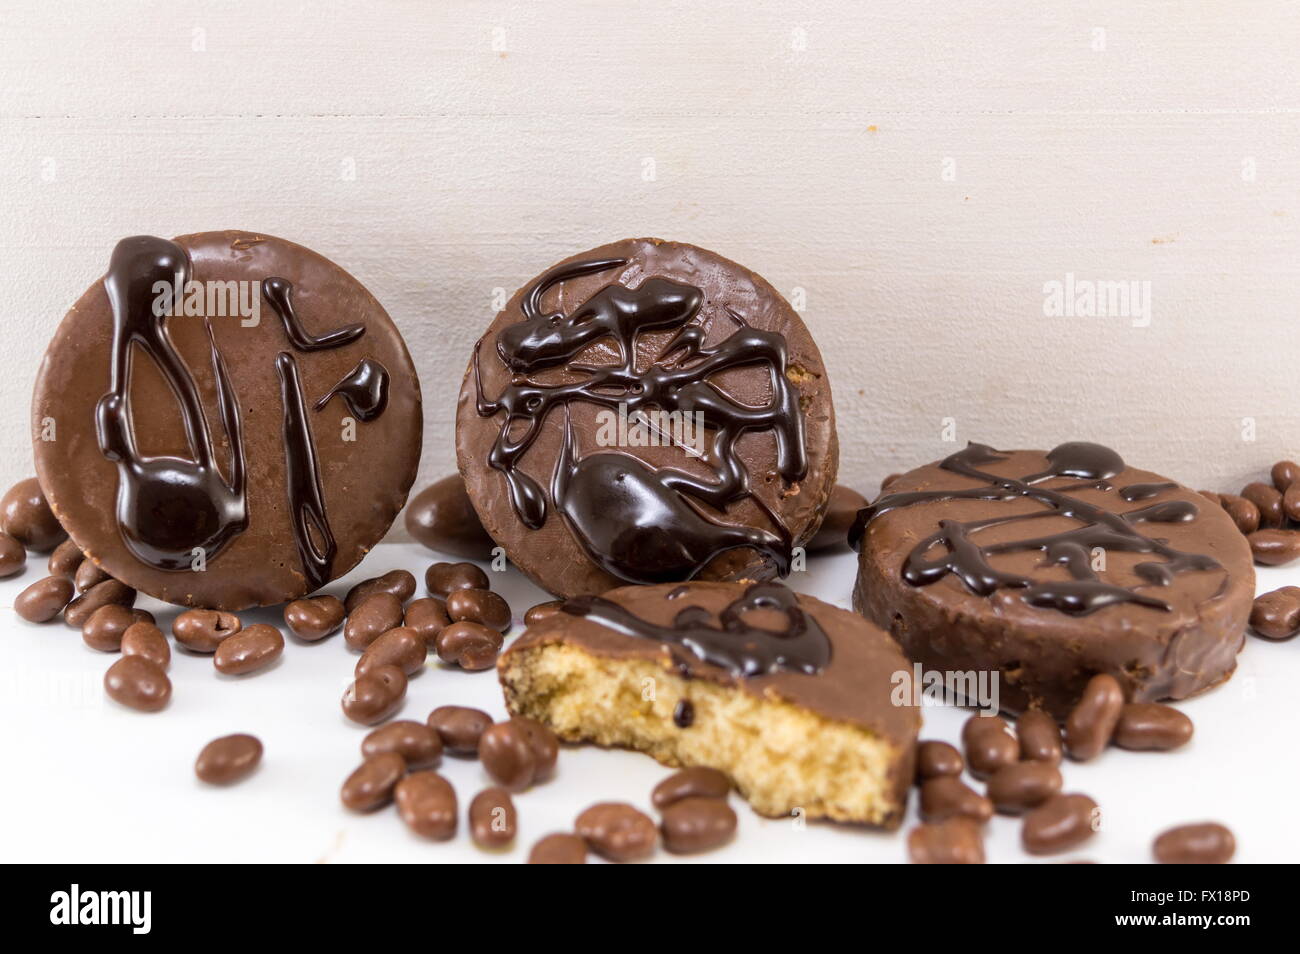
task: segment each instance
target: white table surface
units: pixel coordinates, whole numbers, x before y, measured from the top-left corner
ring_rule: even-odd
[[[408,832],[391,807],[369,815],[355,815],[339,805],[338,788],[357,763],[364,729],[345,720],[338,704],[357,658],[338,635],[312,645],[290,640],[282,659],[269,670],[243,677],[219,676],[208,657],[173,649],[173,701],[161,714],[136,713],[107,700],[100,681],[115,657],[92,650],[65,624],[28,625],[12,612],[13,596],[44,573],[44,558],[33,554],[23,575],[0,583],[0,636],[6,649],[0,680],[0,753],[8,781],[0,789],[0,861],[77,863],[176,862],[519,862],[542,834],[570,829],[577,812],[599,800],[627,800],[649,811],[649,791],[669,771],[645,755],[583,746],[563,750],[556,779],[516,797],[521,833],[511,851],[487,854],[470,841],[462,813],[475,792],[489,783],[478,761],[445,758],[440,769],[457,788],[462,810],[461,830],[450,843],[427,842]],[[1066,790],[1092,794],[1103,810],[1103,828],[1083,849],[1060,857],[1131,863],[1148,861],[1153,835],[1176,823],[1221,820],[1237,833],[1239,862],[1287,862],[1300,856],[1300,827],[1295,824],[1294,794],[1300,786],[1300,763],[1293,754],[1297,721],[1294,687],[1300,678],[1300,643],[1272,644],[1250,636],[1231,682],[1181,706],[1197,724],[1194,741],[1177,753],[1137,754],[1112,748],[1090,764],[1065,764]],[[760,818],[732,795],[741,822],[737,839],[719,851],[683,860],[660,850],[655,861],[769,862],[773,861],[898,862],[906,859],[905,831],[915,823],[915,798],[902,831],[891,833]],[[465,704],[505,714],[495,674],[449,671],[434,660],[411,684],[399,718],[423,719],[438,704]],[[233,732],[252,732],[266,745],[263,763],[252,777],[229,789],[205,786],[193,775],[193,760],[207,740]],[[847,607],[855,566],[848,553],[817,559],[790,581],[795,588]],[[380,545],[356,572],[329,589],[341,594],[347,584],[401,566],[421,576],[434,556],[414,544]],[[997,816],[987,827],[986,852],[991,862],[1033,861],[1019,849],[1019,821]],[[512,569],[492,580],[519,615],[544,595]],[[951,708],[927,708],[922,737],[956,741],[965,712]],[[1300,580],[1300,569],[1260,570],[1260,592]],[[142,598],[167,632],[176,610]],[[241,614],[245,622],[281,622],[276,611]]]

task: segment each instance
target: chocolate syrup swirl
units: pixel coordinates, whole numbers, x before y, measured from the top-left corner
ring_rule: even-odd
[[[109,391],[99,400],[96,410],[97,438],[103,456],[117,465],[118,481],[115,516],[125,544],[136,557],[159,570],[178,571],[191,568],[197,547],[209,561],[247,527],[246,470],[238,402],[210,326],[206,325],[221,424],[229,445],[229,479],[223,477],[215,461],[214,444],[196,383],[172,343],[166,327],[167,314],[159,314],[157,283],[183,289],[190,278],[191,264],[187,251],[173,241],[149,236],[136,236],[121,240],[114,249],[104,283],[114,319]],[[131,402],[132,346],[155,363],[175,397],[192,457],[141,457],[137,448]]]
[[[568,614],[584,618],[625,635],[643,638],[685,649],[704,662],[723,668],[738,677],[752,677],[783,671],[815,675],[824,670],[831,660],[831,642],[819,623],[799,606],[796,594],[780,583],[762,583],[749,586],[743,595],[720,611],[716,626],[709,611],[697,605],[680,610],[669,627],[648,622],[613,601],[590,596],[567,599],[561,609]],[[785,628],[778,631],[748,624],[743,615],[752,610],[775,610],[785,615]]]
[[[751,490],[749,474],[736,450],[736,441],[747,431],[770,430],[775,435],[779,473],[788,485],[804,478],[808,467],[798,393],[786,378],[788,351],[783,335],[750,327],[734,310],[726,309],[738,329],[714,346],[704,346],[706,330],[698,320],[705,297],[701,289],[659,276],[647,277],[635,290],[616,283],[605,286],[568,314],[541,314],[543,293],[560,282],[626,265],[625,259],[603,259],[558,266],[540,277],[522,297],[524,320],[499,332],[495,349],[513,378],[495,400],[485,397],[480,374],[481,340],[473,353],[479,415],[506,414],[487,462],[506,477],[512,507],[523,524],[534,530],[544,525],[548,505],[544,489],[518,467],[554,406],[566,407],[565,439],[551,480],[551,500],[591,559],[612,575],[640,584],[690,578],[719,553],[747,546],[769,555],[783,574],[789,571],[792,541],[787,527]],[[700,412],[712,434],[704,461],[713,473],[704,479],[674,468],[652,468],[631,454],[598,451],[579,458],[567,409],[571,401],[583,401],[614,410],[622,405],[630,417],[647,408],[690,415]],[[711,375],[748,365],[767,366],[772,398],[760,408],[739,404],[707,380]],[[768,516],[777,532],[727,526],[704,516],[693,503],[697,501],[719,511],[744,498],[752,499]],[[644,331],[677,330],[648,369],[636,370],[637,340]],[[608,336],[620,352],[618,364],[596,366],[568,363],[589,345]],[[584,376],[578,383],[545,385],[530,379],[530,374],[559,367]]]
[[[985,488],[889,493],[858,513],[848,540],[858,550],[867,525],[882,514],[920,502],[967,499],[997,501],[1033,500],[1045,505],[1045,510],[967,522],[939,520],[939,531],[918,542],[905,559],[902,574],[907,583],[922,587],[953,573],[973,592],[985,597],[1002,588],[1020,589],[1027,604],[1083,616],[1109,605],[1129,602],[1169,612],[1171,607],[1163,600],[1101,580],[1091,566],[1093,549],[1155,554],[1165,560],[1137,563],[1132,570],[1150,585],[1167,587],[1178,573],[1221,568],[1211,556],[1178,551],[1163,540],[1139,533],[1136,524],[1185,522],[1194,519],[1199,509],[1187,500],[1168,501],[1118,514],[1081,500],[1062,490],[1036,486],[1043,480],[1066,477],[1084,481],[1084,486],[1105,491],[1114,489],[1108,481],[1126,469],[1123,460],[1113,450],[1092,443],[1073,442],[1060,445],[1048,454],[1048,470],[1017,479],[997,476],[980,470],[981,466],[1008,458],[989,446],[973,443],[942,461],[942,469],[989,483]],[[1055,534],[982,546],[970,539],[972,534],[990,527],[1034,520],[1045,517],[1068,517],[1081,525]],[[1042,581],[995,569],[988,560],[997,554],[1042,550],[1045,565],[1063,565],[1073,578],[1067,581]],[[1174,484],[1133,484],[1119,492],[1126,501],[1151,499]],[[947,548],[938,559],[925,559],[932,547]]]
[[[286,482],[290,504],[290,517],[301,562],[311,590],[317,589],[330,580],[330,571],[337,548],[328,522],[314,444],[302,395],[301,383],[295,359],[289,352],[281,352],[276,359],[276,368],[280,378],[286,463]]]
[[[347,345],[361,337],[365,331],[364,323],[351,324],[319,336],[314,336],[307,332],[296,313],[292,302],[293,284],[281,277],[269,277],[262,281],[262,293],[279,317],[292,346],[300,352],[309,352]]]
[[[344,401],[352,416],[363,422],[369,422],[379,417],[387,407],[389,380],[389,374],[384,365],[374,359],[363,358],[352,370],[321,398],[315,403],[315,410],[321,411],[335,395]]]

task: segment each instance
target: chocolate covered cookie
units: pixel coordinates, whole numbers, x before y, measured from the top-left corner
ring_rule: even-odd
[[[765,580],[788,571],[793,549],[813,537],[835,479],[837,452],[831,394],[820,353],[798,315],[769,283],[733,262],[691,245],[636,238],[604,246],[562,261],[518,291],[476,345],[461,392],[457,420],[457,453],[466,488],[486,530],[519,568],[543,587],[562,596],[597,593],[622,584],[688,580]]]
[[[563,739],[639,749],[667,765],[707,766],[724,772],[759,813],[775,817],[801,811],[805,818],[827,818],[891,828],[899,823],[912,779],[920,714],[914,705],[896,705],[890,690],[911,665],[884,631],[858,616],[774,583],[698,583],[619,587],[602,596],[567,599],[562,610],[533,625],[497,662],[509,712],[548,724]]]
[[[32,407],[37,476],[54,512],[85,555],[118,580],[167,602],[229,610],[282,602],[311,592],[350,570],[384,534],[404,502],[418,465],[422,432],[420,392],[413,365],[397,329],[374,297],[345,270],[306,248],[269,235],[223,230],[165,239],[138,235],[117,243],[104,278],[94,283],[66,315],[44,357]]]
[[[910,657],[931,670],[1000,672],[1001,708],[1015,713],[1032,706],[1064,718],[1094,674],[1107,673],[1118,679],[1129,702],[1181,699],[1227,679],[1234,669],[1255,587],[1249,547],[1226,513],[1198,493],[1152,473],[1127,466],[1114,450],[1076,441],[1049,451],[1000,451],[975,443],[943,460],[894,478],[883,495],[860,513],[849,537],[861,554],[854,607],[893,633]]]

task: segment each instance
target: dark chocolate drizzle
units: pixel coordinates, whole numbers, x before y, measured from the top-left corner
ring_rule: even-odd
[[[319,336],[314,336],[307,332],[294,308],[292,298],[293,284],[282,277],[269,277],[262,281],[262,293],[279,317],[292,346],[300,352],[310,352],[344,346],[360,338],[365,333],[365,325],[359,323],[348,325]]]
[[[210,326],[206,325],[222,426],[229,444],[229,479],[224,478],[215,462],[214,445],[197,385],[171,341],[166,326],[167,314],[158,314],[156,284],[161,281],[171,288],[184,288],[190,278],[191,264],[187,251],[175,242],[150,236],[136,236],[121,240],[114,249],[104,281],[114,322],[109,391],[99,400],[96,410],[97,439],[103,456],[117,465],[118,481],[115,514],[120,532],[129,550],[142,561],[164,571],[190,570],[197,547],[209,561],[247,527],[246,470],[238,402]],[[175,395],[192,458],[139,456],[129,396],[133,360],[132,345],[154,362]]]
[[[280,378],[286,463],[286,483],[290,504],[290,516],[300,560],[311,590],[317,589],[329,581],[332,563],[337,549],[328,521],[314,445],[302,394],[301,383],[295,359],[289,352],[280,352],[276,360],[276,368]],[[312,535],[313,529],[320,539],[319,547]]]
[[[275,362],[281,385],[286,467],[286,483],[295,542],[310,592],[328,583],[337,549],[328,520],[314,444],[305,406],[296,362],[290,353],[281,351]],[[262,293],[280,318],[291,346],[299,352],[310,352],[346,346],[364,336],[366,325],[356,322],[315,337],[307,332],[295,311],[292,300],[293,286],[287,279],[272,276],[262,281]],[[387,407],[389,375],[381,363],[365,357],[314,406],[319,412],[335,394],[340,395],[354,416],[365,423],[379,417]]]
[[[1091,566],[1092,549],[1155,554],[1165,559],[1136,564],[1132,570],[1150,585],[1167,587],[1177,573],[1220,569],[1220,564],[1210,556],[1177,551],[1162,539],[1146,537],[1134,526],[1143,523],[1173,523],[1194,520],[1199,508],[1187,500],[1168,501],[1117,514],[1081,500],[1062,490],[1036,486],[1043,480],[1066,477],[1084,481],[1084,486],[1110,492],[1109,480],[1126,469],[1123,460],[1114,451],[1093,443],[1075,442],[1060,445],[1049,453],[1047,470],[1018,479],[997,476],[980,470],[981,466],[1008,458],[987,445],[973,443],[942,461],[941,468],[989,483],[987,487],[887,494],[859,512],[848,538],[858,550],[868,523],[886,513],[919,502],[966,499],[1011,501],[1029,498],[1045,505],[1045,510],[963,523],[940,519],[938,532],[918,542],[904,561],[902,576],[912,586],[930,585],[952,572],[973,592],[985,597],[1002,588],[1020,589],[1027,604],[1084,616],[1108,605],[1128,602],[1169,612],[1171,607],[1163,600],[1101,580]],[[1065,517],[1078,521],[1081,526],[1052,535],[980,546],[970,536],[985,528],[1046,517]],[[1073,579],[1066,581],[1041,581],[995,569],[988,559],[1001,553],[1042,550],[1045,565],[1064,565]],[[1134,484],[1120,492],[1126,501],[1150,499],[1174,484]],[[942,545],[948,551],[936,560],[926,560],[930,548]]]
[[[517,468],[520,460],[532,445],[552,407],[566,407],[565,439],[552,476],[551,499],[578,541],[597,564],[613,575],[639,584],[691,578],[718,553],[747,546],[769,555],[782,574],[788,573],[792,542],[787,527],[751,490],[748,473],[735,449],[738,438],[750,430],[772,430],[776,441],[779,472],[788,485],[803,478],[808,470],[798,392],[786,378],[787,346],[782,334],[753,328],[731,309],[726,310],[739,328],[715,346],[704,346],[706,330],[698,320],[705,297],[700,289],[659,276],[647,277],[635,290],[616,283],[605,286],[568,314],[541,314],[540,303],[546,290],[561,282],[628,264],[624,259],[603,259],[558,266],[540,277],[522,297],[524,320],[499,332],[495,350],[513,378],[495,400],[485,397],[480,376],[480,340],[473,355],[479,415],[506,414],[487,462],[505,476],[513,509],[525,526],[537,530],[546,520],[548,500],[540,484]],[[579,459],[567,407],[575,399],[615,410],[622,404],[630,416],[646,408],[689,414],[701,411],[712,436],[705,462],[714,472],[710,480],[672,468],[653,469],[631,454],[597,451]],[[763,407],[738,404],[707,380],[711,375],[749,365],[767,365],[771,381],[771,400]],[[748,496],[769,516],[777,532],[724,525],[701,514],[695,500],[719,511]],[[635,369],[637,339],[642,332],[678,329],[654,362],[642,372]],[[597,366],[568,363],[589,345],[609,336],[621,352],[617,364]],[[558,367],[585,376],[577,383],[544,385],[530,379],[530,374]]]
[[[353,369],[321,398],[315,403],[315,410],[321,411],[335,395],[344,401],[352,416],[363,422],[369,422],[379,417],[386,408],[388,399],[389,373],[381,363],[373,359],[363,358]]]
[[[1127,502],[1136,502],[1151,499],[1157,496],[1165,490],[1174,489],[1177,485],[1171,482],[1159,482],[1155,483],[1141,483],[1133,484],[1123,488],[1119,491],[1121,498]]]
[[[831,642],[818,621],[799,606],[796,593],[780,583],[758,583],[747,588],[742,596],[724,608],[718,616],[720,626],[713,623],[712,614],[699,605],[679,610],[670,627],[647,622],[615,602],[600,597],[586,596],[565,600],[562,611],[586,619],[623,634],[682,648],[705,662],[729,671],[733,676],[752,677],[782,671],[818,675],[831,660]],[[746,623],[744,613],[762,608],[783,612],[787,621],[784,630],[769,630]],[[685,671],[689,675],[689,665],[679,659]]]

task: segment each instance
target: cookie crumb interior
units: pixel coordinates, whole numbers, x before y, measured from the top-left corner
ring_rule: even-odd
[[[668,766],[710,766],[727,773],[757,813],[771,817],[789,816],[800,809],[805,819],[826,818],[887,828],[897,827],[903,812],[894,780],[907,754],[863,727],[827,719],[779,698],[762,699],[740,689],[700,679],[686,680],[648,660],[603,658],[571,645],[545,644],[507,653],[498,669],[510,712],[544,722],[567,742],[586,741],[642,751]],[[672,716],[680,699],[689,699],[695,713],[691,726],[679,729]]]

